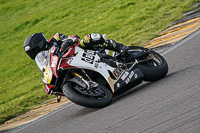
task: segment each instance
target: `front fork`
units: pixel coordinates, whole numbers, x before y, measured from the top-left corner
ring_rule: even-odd
[[[85,89],[89,90],[94,87],[97,87],[99,85],[97,83],[91,80],[91,79],[86,72],[82,69],[81,70],[85,76],[85,78],[86,76],[88,80],[86,80],[82,77],[84,76],[82,76],[76,72],[72,72],[72,73],[74,76],[78,76],[87,86],[87,88]]]

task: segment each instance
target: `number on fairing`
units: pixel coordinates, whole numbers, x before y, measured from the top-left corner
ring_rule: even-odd
[[[95,57],[96,52],[94,51],[88,50],[84,50],[84,52],[81,59],[82,60],[88,63],[93,64]]]

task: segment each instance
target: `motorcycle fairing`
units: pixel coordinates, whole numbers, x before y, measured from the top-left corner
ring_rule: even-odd
[[[77,47],[71,46],[67,51],[62,57],[60,60],[58,65],[57,70],[62,69],[67,69],[76,68],[75,66],[69,65],[71,64],[67,62],[74,59],[70,58],[75,55],[75,48]]]
[[[56,78],[58,78],[57,71],[57,64],[59,60],[59,58],[56,54],[55,56],[54,54],[57,48],[54,46],[53,45],[49,51],[50,51],[50,59],[49,57],[50,65],[51,69]]]
[[[43,73],[43,76],[42,81],[46,84],[50,84],[52,80],[52,76],[53,76],[51,69],[49,66],[50,65],[48,65]]]
[[[116,68],[110,66],[105,63],[100,61],[100,57],[98,55],[96,51],[90,50],[83,50],[83,49],[79,47],[75,47],[75,53],[77,53],[75,56],[65,60],[68,65],[65,64],[65,66],[63,69],[69,69],[73,67],[92,70],[97,72],[99,73],[106,79],[110,86],[113,93],[122,87],[123,87],[128,84],[128,83],[140,78],[144,76],[143,75],[142,73],[139,69],[135,69],[132,71],[128,72],[118,67]],[[62,64],[64,63],[60,63]]]
[[[55,84],[55,80],[56,80],[55,76],[54,76],[49,63],[49,57],[48,59],[49,52],[47,51],[41,51],[41,52],[37,54],[35,59],[36,63],[42,74],[42,80],[44,84],[49,84],[53,85]]]
[[[114,79],[110,77],[109,76],[108,80],[111,85],[110,88],[111,86],[112,91],[116,92],[117,91],[121,88],[122,88],[128,85],[128,83],[130,87],[136,86],[134,85],[134,81],[141,79],[144,76],[143,73],[137,68],[129,72],[124,70],[122,71],[120,77],[119,75],[117,79]],[[130,83],[132,84],[129,84]]]
[[[45,90],[47,93],[48,94],[49,94],[51,89],[55,87],[55,85],[49,85],[45,84]]]
[[[112,70],[116,69],[102,62],[100,62],[100,58],[97,54],[96,51],[90,50],[83,50],[82,48],[78,47],[75,48],[75,53],[77,53],[77,54],[69,59],[67,59],[67,62],[68,66],[74,66],[72,67],[87,69],[95,71],[101,73],[106,79],[109,75],[108,71],[105,70],[114,71]],[[64,67],[62,68],[67,69],[68,69],[70,68]]]

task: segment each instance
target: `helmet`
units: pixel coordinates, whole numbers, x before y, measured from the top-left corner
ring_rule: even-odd
[[[47,41],[44,35],[42,35],[44,34],[40,32],[38,33],[33,34],[29,36],[28,36],[24,42],[24,46],[23,44],[24,49],[31,59],[34,60],[36,56],[38,53],[47,49]]]

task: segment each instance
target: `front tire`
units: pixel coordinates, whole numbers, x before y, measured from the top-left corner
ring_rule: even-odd
[[[137,67],[142,71],[144,75],[143,80],[148,81],[156,81],[160,79],[165,77],[167,75],[168,71],[168,65],[165,59],[159,54],[154,51],[152,51],[152,53],[154,56],[154,58],[153,59],[146,62],[142,64],[138,64]]]
[[[62,90],[63,88],[63,92],[66,97],[73,102],[77,104],[85,107],[94,108],[102,108],[108,105],[112,102],[112,98],[113,96],[111,92],[106,88],[104,86],[98,85],[99,89],[101,89],[102,93],[102,96],[96,97],[89,96],[81,94],[81,93],[75,90],[78,89],[73,87],[82,87],[72,82],[68,82],[64,84]]]

